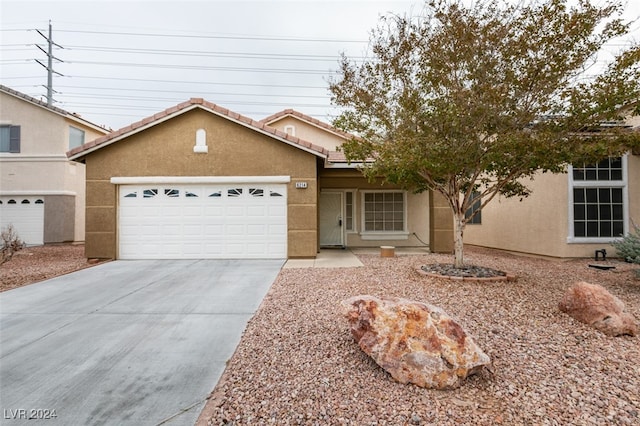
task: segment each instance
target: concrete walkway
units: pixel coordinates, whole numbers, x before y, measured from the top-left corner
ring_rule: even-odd
[[[289,259],[285,264],[283,268],[330,268],[353,267],[359,267],[364,266],[357,256],[357,254],[380,255],[381,251],[379,247],[372,247],[370,248],[338,249],[321,249],[317,255],[316,259]],[[415,247],[404,248],[395,248],[395,256],[416,255],[422,255],[431,253],[427,248]]]
[[[283,268],[330,268],[353,267],[360,267],[364,265],[362,263],[354,254],[350,249],[321,249],[316,258],[314,259],[288,259]]]
[[[87,425],[194,425],[207,397],[216,384],[235,350],[248,321],[252,317],[280,270],[284,260],[165,260],[161,261],[114,261],[35,284],[0,293],[0,421],[1,425],[28,424]]]

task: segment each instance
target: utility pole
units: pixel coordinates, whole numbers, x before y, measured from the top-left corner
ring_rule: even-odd
[[[53,106],[53,74],[55,73],[61,76],[63,75],[53,70],[53,61],[54,59],[60,62],[64,62],[59,59],[53,56],[53,47],[54,45],[58,47],[63,48],[63,47],[53,42],[52,33],[52,26],[51,21],[49,21],[48,32],[48,38],[39,30],[35,30],[48,42],[48,48],[46,52],[41,46],[36,45],[36,47],[46,54],[48,59],[46,67],[40,60],[36,60],[39,64],[43,66],[47,71],[47,106],[49,107]]]

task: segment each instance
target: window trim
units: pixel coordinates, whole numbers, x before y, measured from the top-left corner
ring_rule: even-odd
[[[0,127],[9,129],[8,150],[4,151],[3,149],[0,153],[5,154],[16,154],[21,153],[21,125],[4,124],[0,124]]]
[[[573,188],[622,188],[623,218],[623,234],[626,235],[629,231],[629,207],[628,184],[628,154],[621,155],[622,169],[622,180],[618,181],[610,180],[605,181],[597,180],[574,180],[573,175],[573,166],[569,164],[568,171],[568,230],[567,243],[571,244],[610,243],[620,238],[619,236],[607,237],[575,237],[574,212],[574,201]]]
[[[408,217],[407,211],[408,201],[408,195],[407,191],[401,190],[360,190],[360,228],[361,230],[359,234],[362,240],[406,240],[409,236],[407,219]],[[365,217],[366,213],[365,202],[365,195],[372,193],[403,193],[403,231],[365,231]]]

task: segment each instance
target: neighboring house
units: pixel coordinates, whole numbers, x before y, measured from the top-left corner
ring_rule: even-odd
[[[320,247],[341,247],[393,245],[398,246],[428,247],[433,251],[450,251],[452,245],[451,216],[441,198],[428,193],[416,194],[365,180],[354,164],[350,166],[336,148],[351,136],[327,124],[289,109],[258,122],[198,98],[190,100],[72,150],[68,154],[70,159],[86,164],[87,199],[86,216],[86,256],[92,258],[143,259],[152,258],[314,258]]]
[[[611,241],[631,231],[631,221],[640,224],[640,152],[629,153],[624,156],[603,161],[596,165],[574,165],[564,174],[539,174],[534,180],[523,182],[532,189],[532,194],[522,201],[500,197],[495,199],[484,208],[476,223],[466,225],[464,243],[519,252],[564,258],[571,257],[594,257],[596,250],[606,249],[608,255],[615,255],[615,249],[610,245]],[[634,131],[640,131],[640,117],[634,116],[624,123]]]
[[[46,103],[4,86],[0,85],[0,226],[4,228],[11,224],[21,239],[31,245],[62,242],[85,241],[85,168],[83,164],[71,161],[64,155],[68,150],[81,146],[84,142],[105,135],[108,131],[60,108],[48,107]]]

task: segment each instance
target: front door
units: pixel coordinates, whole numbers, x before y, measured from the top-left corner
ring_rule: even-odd
[[[320,197],[319,221],[320,231],[320,246],[344,246],[343,233],[343,220],[342,213],[343,209],[342,204],[343,194],[339,192],[321,192]]]

